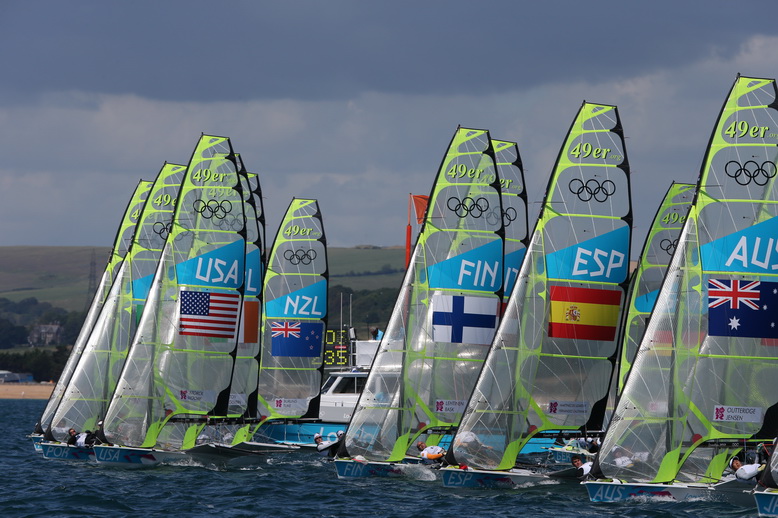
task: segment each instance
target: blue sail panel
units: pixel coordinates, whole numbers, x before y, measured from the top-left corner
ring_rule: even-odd
[[[579,280],[609,282],[619,283],[627,277],[630,235],[628,226],[622,227],[577,244],[546,255],[548,278],[557,279]]]
[[[774,217],[768,220],[702,245],[700,249],[702,263],[704,271],[714,271],[740,273],[778,273],[778,251],[776,245],[778,238],[778,217]]]
[[[323,318],[326,314],[327,280],[322,280],[311,285],[285,295],[273,300],[266,301],[265,311],[268,318]]]
[[[499,288],[502,281],[502,265],[503,255],[502,242],[498,239],[487,244],[427,267],[430,289],[461,289],[493,293]]]
[[[242,239],[180,263],[176,265],[176,273],[179,284],[192,285],[200,285],[225,288],[238,288],[243,283],[245,243]]]

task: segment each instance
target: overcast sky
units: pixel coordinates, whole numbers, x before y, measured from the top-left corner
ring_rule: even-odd
[[[271,240],[292,197],[316,197],[320,201],[329,243],[334,246],[403,244],[408,193],[427,194],[456,125],[490,129],[493,138],[518,141],[524,163],[530,201],[530,220],[533,225],[553,163],[575,114],[584,100],[619,106],[633,174],[634,250],[639,250],[658,204],[672,180],[696,182],[703,154],[717,116],[737,73],[760,77],[778,76],[778,5],[773,1],[525,1],[395,0],[258,1],[140,0],[125,1],[4,0],[0,5],[0,245],[110,245],[129,196],[140,179],[152,180],[164,162],[187,163],[201,132],[229,136],[250,170],[260,173]]]

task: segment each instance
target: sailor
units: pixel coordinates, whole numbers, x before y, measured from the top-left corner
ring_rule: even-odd
[[[70,428],[68,431],[69,438],[68,436],[67,444],[75,446],[78,438],[78,434],[74,428]]]
[[[345,436],[345,432],[341,430],[337,432],[337,440],[333,441],[324,441],[322,436],[319,432],[314,435],[314,440],[318,452],[321,456],[325,456],[332,459],[336,454],[341,441],[342,441]]]
[[[590,472],[593,464],[593,462],[589,461],[584,463],[580,456],[577,455],[573,455],[571,461],[572,465],[577,468],[576,477],[581,480],[585,480]]]
[[[739,458],[733,457],[729,464],[729,468],[735,475],[735,477],[738,481],[749,484],[756,484],[758,480],[758,477],[764,468],[763,464],[756,463],[748,464],[743,464]]]
[[[416,446],[420,453],[420,457],[425,461],[429,461],[438,463],[442,462],[444,456],[446,452],[442,447],[435,445],[427,446],[425,442],[419,441]]]

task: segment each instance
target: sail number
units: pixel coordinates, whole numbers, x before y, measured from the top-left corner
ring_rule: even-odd
[[[214,172],[209,169],[202,169],[195,172],[192,177],[195,180],[203,182],[222,182],[226,177],[228,173],[220,173]]]
[[[174,205],[177,199],[169,194],[163,194],[154,199],[154,204],[157,206],[165,206]]]
[[[569,153],[577,158],[587,158],[590,156],[603,159],[607,158],[612,149],[608,148],[593,147],[591,143],[585,142],[581,143],[579,142]],[[620,156],[613,155],[612,158],[619,159]]]
[[[733,121],[727,128],[724,133],[732,138],[735,138],[749,136],[753,138],[764,138],[766,133],[770,128],[766,126],[760,126],[750,125],[745,119],[740,121]]]
[[[284,232],[285,235],[290,236],[308,236],[312,235],[312,229],[304,228],[299,226],[295,224],[288,227]]]

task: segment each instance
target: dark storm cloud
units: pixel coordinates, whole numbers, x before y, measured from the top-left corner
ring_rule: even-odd
[[[716,0],[698,6],[667,2],[579,2],[460,1],[456,0],[375,2],[358,0],[261,2],[257,1],[152,1],[110,2],[94,0],[6,2],[0,9],[0,63],[7,77],[0,84],[0,103],[15,102],[38,94],[76,90],[90,93],[133,94],[149,99],[199,102],[291,98],[302,100],[345,99],[366,91],[431,95],[483,94],[532,88],[549,82],[618,79],[660,68],[674,68],[714,52],[724,58],[736,52],[744,37],[775,30],[771,16],[750,16],[748,23],[728,23],[745,9],[740,3]],[[712,38],[698,37],[707,26],[716,31]],[[748,2],[753,12],[772,3]]]

